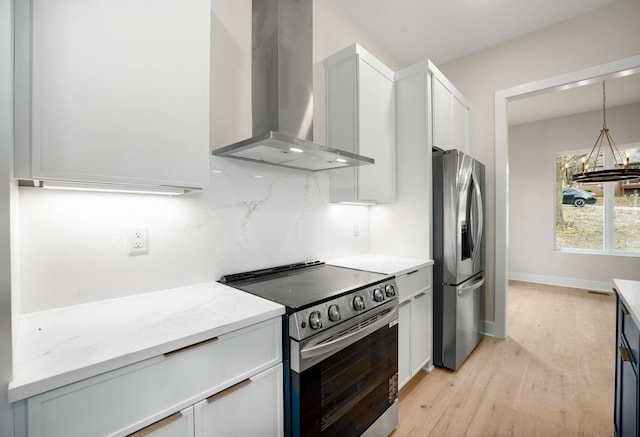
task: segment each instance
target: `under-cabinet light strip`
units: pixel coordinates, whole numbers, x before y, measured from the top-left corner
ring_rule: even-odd
[[[147,187],[111,185],[69,182],[49,181],[42,181],[42,188],[47,189],[74,191],[105,192],[118,193],[141,194],[175,195],[180,195],[185,194],[186,190],[172,187]]]
[[[377,202],[375,201],[364,200],[362,201],[345,201],[337,202],[337,203],[345,205],[367,206],[373,206],[377,204]]]

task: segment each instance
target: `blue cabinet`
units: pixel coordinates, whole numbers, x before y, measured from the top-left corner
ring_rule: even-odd
[[[614,420],[616,435],[620,437],[638,437],[638,406],[640,405],[638,396],[640,392],[638,382],[638,352],[640,348],[640,332],[624,304],[618,295],[617,300],[617,337],[615,395]]]

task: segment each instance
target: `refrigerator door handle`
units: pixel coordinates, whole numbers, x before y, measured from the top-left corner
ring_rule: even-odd
[[[478,224],[476,233],[477,237],[474,243],[473,254],[472,258],[475,260],[477,256],[481,246],[481,242],[483,237],[483,226],[484,228],[483,218],[484,214],[483,209],[483,200],[481,191],[480,187],[478,183],[473,184],[477,200],[478,206]],[[474,174],[475,177],[475,171]]]
[[[466,293],[472,290],[474,290],[484,285],[486,280],[484,274],[482,274],[478,279],[469,284],[465,284],[461,286],[456,291],[458,296],[461,296]]]

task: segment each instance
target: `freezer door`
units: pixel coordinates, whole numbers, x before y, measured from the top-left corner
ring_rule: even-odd
[[[481,304],[484,294],[485,275],[481,274],[458,286],[443,286],[445,320],[443,334],[443,354],[442,366],[455,370],[459,367],[479,343],[482,337],[480,329]]]
[[[442,176],[442,206],[443,270],[443,282],[450,284],[459,284],[471,277],[484,270],[484,207],[483,202],[484,180],[484,166],[470,156],[458,151],[452,151],[444,156],[443,162],[444,166]]]

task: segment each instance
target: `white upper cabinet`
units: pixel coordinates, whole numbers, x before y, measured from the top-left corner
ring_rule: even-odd
[[[433,144],[441,148],[448,149],[452,148],[453,134],[452,123],[453,119],[451,94],[444,84],[436,77],[432,78],[433,90]]]
[[[452,145],[456,148],[468,154],[468,143],[469,139],[468,124],[469,109],[465,101],[461,100],[455,92],[451,98],[452,104]]]
[[[360,46],[355,44],[331,56],[324,61],[326,73],[326,140],[328,146],[375,159],[375,164],[330,171],[331,188],[330,193],[330,202],[356,202],[387,203],[394,202],[396,198],[395,123],[395,99],[394,72]]]
[[[17,0],[16,5],[16,178],[23,179],[180,187],[195,189],[206,187],[209,145],[210,26],[210,0],[165,0],[161,2],[136,0]]]
[[[433,146],[438,147],[444,150],[457,149],[468,153],[468,118],[469,106],[465,99],[462,95],[440,71],[430,62],[428,62],[428,68],[432,78],[433,95],[432,106],[433,128]]]

